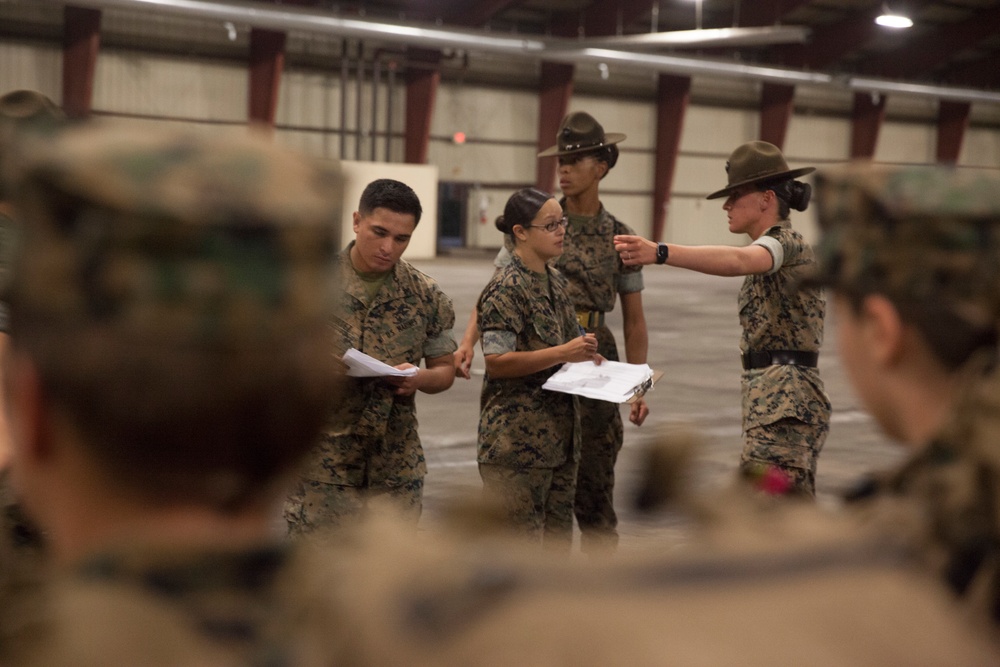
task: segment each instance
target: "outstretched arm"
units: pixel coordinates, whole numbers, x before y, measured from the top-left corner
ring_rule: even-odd
[[[668,244],[669,252],[667,261],[668,265],[718,276],[737,276],[766,273],[772,269],[773,259],[769,251],[761,246],[752,244],[744,247],[722,246],[690,246],[674,244]],[[619,253],[625,266],[655,264],[657,244],[638,236],[620,235],[614,237],[615,248]]]

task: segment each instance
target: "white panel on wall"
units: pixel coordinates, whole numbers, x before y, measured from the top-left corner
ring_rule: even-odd
[[[899,163],[932,164],[936,158],[936,129],[934,125],[912,122],[895,122],[886,120],[883,124],[878,137],[874,158],[875,162]]]
[[[836,162],[849,160],[851,125],[845,119],[828,116],[796,115],[790,120],[784,147],[784,153],[791,167],[816,166],[815,161]]]
[[[759,115],[757,111],[743,108],[728,108],[697,105],[689,105],[684,121],[680,148],[682,152],[712,153],[727,156],[739,145],[756,138],[759,130]]]
[[[0,45],[0,94],[19,89],[31,89],[45,94],[58,104],[61,104],[62,86],[62,49],[46,46],[21,44],[16,42],[2,41]]]
[[[245,122],[247,117],[248,97],[248,72],[245,64],[173,57],[130,51],[102,49],[97,62],[94,87],[93,106],[94,110],[179,117],[187,119],[219,120]]]
[[[992,129],[970,127],[966,132],[959,158],[959,165],[965,166],[986,167],[996,169],[1000,168],[1000,133]]]
[[[606,132],[621,132],[628,136],[621,146],[630,149],[655,149],[656,117],[656,105],[643,101],[623,99],[610,96],[596,96],[574,95],[569,104],[569,111],[584,111],[593,116],[602,126]]]
[[[459,146],[448,141],[437,141],[431,140],[428,151],[428,162],[439,166],[441,179],[445,181],[479,182],[490,183],[519,183],[530,184],[535,182],[535,158],[536,152],[533,146],[502,144],[481,144],[470,142]]]
[[[485,139],[535,142],[538,122],[538,98],[536,92],[451,83],[442,83],[438,88],[434,112],[432,116],[431,135],[450,137],[456,132],[463,131],[470,140]],[[448,170],[443,165],[442,173]]]

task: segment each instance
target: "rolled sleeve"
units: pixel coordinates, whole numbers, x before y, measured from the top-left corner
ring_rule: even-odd
[[[772,268],[764,275],[770,275],[775,273],[782,267],[784,260],[784,248],[781,242],[777,239],[767,235],[763,235],[754,241],[751,245],[757,245],[765,248],[771,254],[773,263]]]
[[[508,331],[487,331],[482,333],[481,344],[484,355],[501,354],[516,351],[516,346],[517,338],[515,333]]]
[[[644,282],[642,272],[636,272],[620,273],[618,280],[618,294],[628,294],[642,291],[644,288]]]

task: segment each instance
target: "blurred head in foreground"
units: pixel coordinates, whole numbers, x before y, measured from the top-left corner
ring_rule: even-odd
[[[66,558],[87,547],[78,513],[100,508],[103,522],[134,513],[186,508],[223,517],[268,513],[285,475],[311,446],[328,410],[335,383],[326,327],[334,287],[329,269],[339,227],[341,177],[337,165],[313,162],[255,137],[214,138],[178,132],[91,125],[68,129],[51,138],[27,140],[16,146],[5,176],[24,232],[10,284],[3,290],[11,312],[11,349],[5,360],[6,398],[10,403],[16,480],[31,512],[51,532],[57,555]]]

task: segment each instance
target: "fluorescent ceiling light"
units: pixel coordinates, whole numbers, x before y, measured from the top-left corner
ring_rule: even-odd
[[[875,18],[875,22],[881,26],[896,29],[909,28],[913,26],[913,22],[909,17],[899,14],[893,13],[889,8],[887,4],[884,4],[882,14]]]

